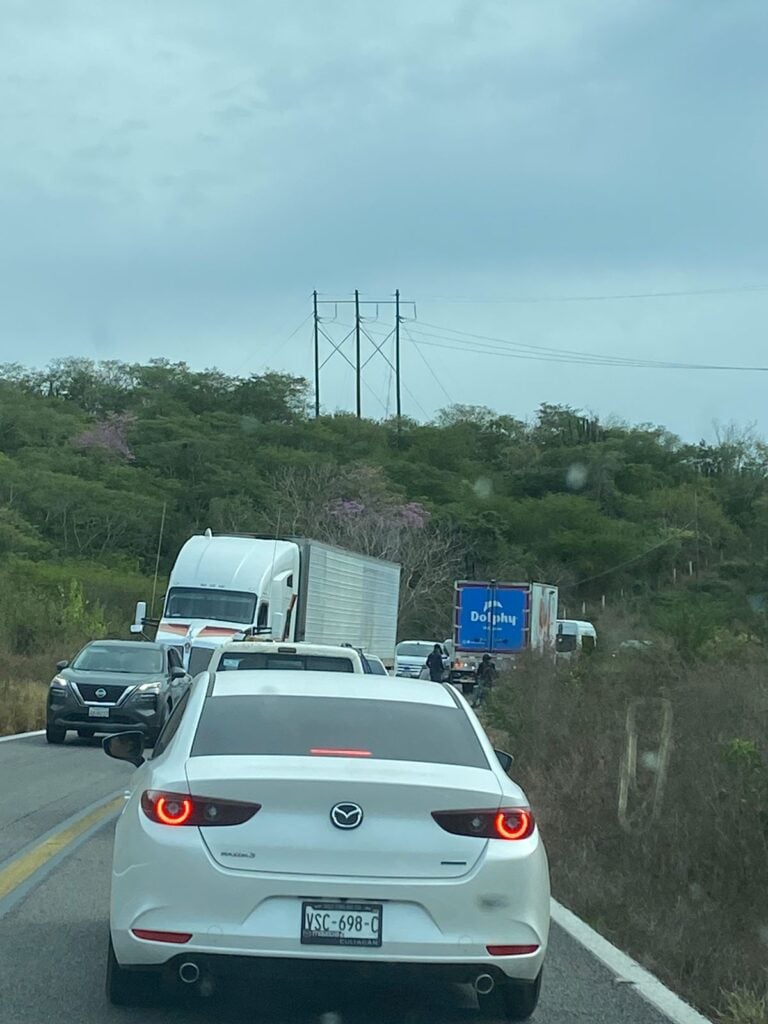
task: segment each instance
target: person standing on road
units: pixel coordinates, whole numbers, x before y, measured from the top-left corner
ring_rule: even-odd
[[[435,644],[433,650],[428,657],[426,661],[426,666],[429,671],[429,678],[435,682],[442,682],[445,673],[443,652],[440,644]]]
[[[496,679],[497,674],[495,664],[492,660],[490,654],[484,654],[482,658],[481,662],[476,671],[476,688],[474,706],[479,706],[485,698],[487,692],[492,689]]]

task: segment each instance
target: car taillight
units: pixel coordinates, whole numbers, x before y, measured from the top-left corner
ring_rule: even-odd
[[[143,793],[141,799],[141,806],[144,813],[151,821],[168,826],[224,826],[241,824],[253,817],[261,808],[260,804],[196,796],[172,792],[150,790]]]
[[[511,841],[524,839],[531,836],[535,827],[534,818],[529,808],[504,808],[496,810],[458,810],[433,812],[432,816],[438,825],[446,831],[455,835],[474,836],[491,839],[499,839]]]
[[[372,757],[371,751],[353,748],[311,748],[309,753],[313,756],[338,757],[361,758]]]

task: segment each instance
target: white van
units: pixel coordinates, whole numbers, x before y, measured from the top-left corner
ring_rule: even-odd
[[[408,640],[399,642],[395,649],[395,675],[400,677],[419,678],[421,672],[425,665],[427,658],[432,652],[435,646],[435,641],[417,640]],[[449,665],[449,659],[443,644],[438,644],[442,653],[444,666],[447,672]]]
[[[591,621],[561,619],[557,621],[557,630],[555,644],[556,660],[569,660],[583,653],[588,653],[594,650],[597,644],[597,636],[595,628]]]

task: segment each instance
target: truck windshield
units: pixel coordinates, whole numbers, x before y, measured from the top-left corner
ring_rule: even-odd
[[[221,590],[210,590],[206,588],[191,588],[173,587],[168,594],[164,618],[198,619],[253,624],[256,602],[256,595],[252,593]]]
[[[396,649],[396,655],[400,657],[425,658],[434,650],[434,644],[427,642],[403,642],[398,645]]]
[[[140,674],[154,674],[163,672],[164,662],[162,649],[147,647],[135,642],[119,645],[115,644],[107,645],[91,644],[82,650],[72,664],[72,669],[89,672]]]
[[[556,652],[572,652],[576,650],[577,646],[577,637],[572,634],[558,634],[556,637]]]

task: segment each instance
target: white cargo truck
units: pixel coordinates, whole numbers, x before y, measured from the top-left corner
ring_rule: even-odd
[[[396,637],[401,566],[308,539],[215,534],[210,531],[192,537],[184,544],[173,567],[161,617],[154,622],[146,617],[146,603],[139,602],[132,632],[141,632],[149,625],[157,625],[156,641],[178,648],[185,667],[193,675],[205,670],[214,648],[242,634],[254,633],[282,641],[304,641],[317,644],[349,644],[381,659],[388,666],[393,666]]]

